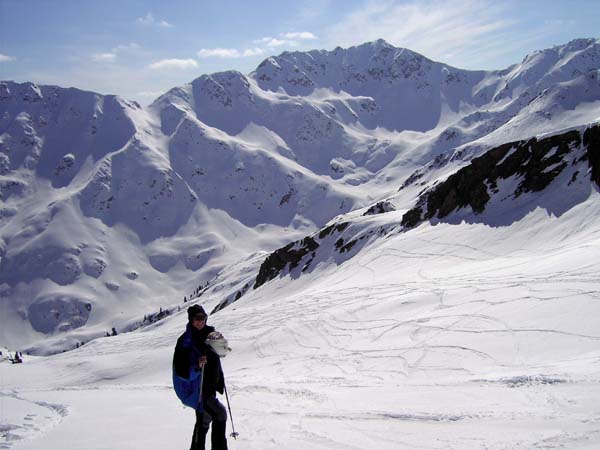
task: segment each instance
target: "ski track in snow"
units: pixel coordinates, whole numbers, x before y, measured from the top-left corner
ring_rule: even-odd
[[[41,401],[32,401],[22,398],[14,392],[0,392],[0,449],[8,449],[12,448],[12,444],[22,440],[30,439],[42,434],[49,429],[59,424],[69,413],[68,408],[62,405],[49,403]]]
[[[323,290],[317,295],[308,295],[276,308],[256,314],[270,324],[293,321],[298,311],[302,312],[301,320],[316,335],[326,340],[323,346],[302,344],[303,338],[292,332],[294,345],[283,352],[277,350],[280,326],[273,325],[258,336],[254,344],[259,358],[298,360],[309,366],[321,364],[326,361],[341,373],[340,377],[313,378],[313,383],[331,384],[336,388],[356,390],[351,396],[360,397],[359,391],[374,385],[393,385],[390,378],[398,376],[410,380],[431,372],[440,372],[443,381],[454,373],[471,380],[461,383],[435,383],[442,388],[470,390],[470,383],[489,385],[498,384],[510,389],[527,390],[526,399],[532,405],[551,409],[544,412],[545,419],[560,428],[578,401],[572,399],[568,391],[579,383],[590,383],[591,396],[598,400],[598,357],[592,357],[597,373],[591,380],[547,375],[518,375],[485,380],[473,378],[477,372],[461,367],[427,365],[427,361],[432,355],[474,359],[485,365],[526,372],[537,369],[521,354],[527,342],[548,339],[544,336],[585,341],[597,351],[600,334],[571,332],[568,328],[516,327],[489,311],[516,304],[588,301],[598,300],[599,277],[595,272],[576,269],[552,272],[543,276],[528,274],[486,278],[486,273],[509,269],[518,273],[519,268],[513,264],[499,264],[492,270],[479,270],[475,276],[446,276],[438,278],[424,275],[424,270],[417,271],[420,281],[358,288]],[[581,424],[596,424],[589,430],[578,432],[560,432],[551,436],[541,434],[533,441],[530,436],[516,436],[512,443],[490,443],[489,439],[471,443],[463,436],[457,441],[448,441],[439,445],[427,445],[422,448],[557,448],[565,445],[592,449],[598,442],[598,409],[594,407],[591,420],[584,414],[576,414]],[[535,427],[539,411],[499,413],[491,410],[486,413],[403,413],[391,412],[347,415],[339,414],[318,414],[305,417],[334,421],[398,420],[423,422],[440,421],[507,420]],[[403,321],[379,318],[371,321],[363,317],[351,317],[366,309],[387,302],[412,303],[408,299],[415,294],[434,297],[437,304],[425,316]],[[507,361],[472,346],[439,344],[455,335],[486,335],[505,341],[505,347],[512,348],[513,360]],[[376,343],[402,331],[412,345],[382,348],[352,348],[351,341]],[[304,435],[325,448],[367,448],[329,440],[329,435],[316,435],[311,431]],[[373,369],[368,367],[377,359],[401,361],[400,368]],[[450,303],[445,297],[451,292],[469,289],[471,295],[464,295],[464,301]],[[503,299],[501,295],[508,289],[522,290],[524,294]],[[565,363],[591,361],[588,357],[561,360]],[[336,352],[336,363],[322,353],[332,349]],[[451,309],[471,308],[473,312],[452,314]],[[352,378],[365,378],[359,375],[369,374],[369,382],[360,381],[348,382]],[[370,260],[371,265],[384,256],[380,254]],[[502,256],[486,251],[485,258]],[[329,310],[342,311],[347,315],[331,314]],[[320,352],[307,359],[306,352]],[[405,448],[421,448],[413,442]],[[428,283],[428,290],[423,291],[423,279]],[[422,253],[418,257],[440,255]],[[527,267],[532,261],[521,263]],[[478,258],[461,258],[466,261]],[[313,367],[309,372],[318,373]]]
[[[448,226],[422,227],[411,240],[401,234],[367,248],[353,259],[333,269],[292,281],[285,279],[268,284],[212,317],[210,322],[227,335],[234,350],[223,362],[239,440],[230,440],[230,448],[309,450],[354,449],[591,449],[600,446],[600,336],[597,319],[600,309],[599,241],[590,238],[582,246],[581,235],[531,244],[529,234],[512,233],[512,242],[503,241],[501,231],[484,227],[464,228],[460,243],[451,241],[456,229]],[[165,320],[162,326],[98,340],[70,353],[32,360],[16,367],[2,363],[0,373],[8,391],[27,401],[32,408],[43,403],[64,405],[69,414],[18,441],[3,439],[1,446],[18,450],[36,450],[42,441],[51,449],[66,448],[108,448],[101,435],[116,428],[109,447],[118,450],[186,448],[193,425],[193,413],[178,404],[169,386],[171,349],[185,322],[185,313]],[[160,430],[148,436],[147,429]]]

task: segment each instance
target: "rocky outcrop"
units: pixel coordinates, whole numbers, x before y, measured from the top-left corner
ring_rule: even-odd
[[[254,285],[254,289],[275,278],[289,264],[290,270],[296,267],[307,254],[317,249],[319,245],[312,237],[308,236],[303,239],[289,244],[284,247],[277,250],[269,255],[261,266]]]
[[[587,150],[587,157],[591,170],[591,179],[600,187],[600,126],[589,127],[584,133],[583,138],[583,143]]]
[[[343,222],[333,224],[323,228],[318,232],[302,239],[291,243],[275,251],[269,255],[261,265],[253,289],[256,289],[279,275],[286,270],[291,270],[298,266],[307,255],[311,254],[312,258],[304,264],[303,271],[307,269],[314,258],[315,252],[320,246],[320,241],[341,233],[348,227],[349,222]],[[341,246],[336,246],[339,252]]]
[[[381,214],[388,212],[395,211],[395,208],[391,202],[387,201],[380,201],[374,205],[369,208],[368,209],[363,215],[364,216],[372,215]]]
[[[402,224],[405,228],[412,228],[422,221],[437,218],[441,219],[461,208],[470,207],[476,215],[484,211],[492,195],[498,192],[498,182],[514,177],[519,181],[512,195],[515,200],[524,193],[543,191],[569,164],[566,156],[581,146],[582,142],[586,148],[586,153],[583,158],[587,159],[592,171],[592,178],[600,187],[600,125],[594,125],[585,130],[583,134],[576,130],[540,139],[533,138],[529,140],[508,143],[492,149],[477,158],[444,181],[420,196],[416,206],[403,215]]]
[[[543,191],[570,165],[575,165],[587,160],[591,170],[591,177],[600,187],[600,125],[594,125],[587,128],[584,132],[573,130],[561,134],[508,143],[491,149],[419,197],[416,206],[403,215],[401,225],[404,230],[410,229],[425,220],[436,218],[441,219],[462,208],[469,208],[476,214],[483,213],[494,195],[498,194],[503,180],[514,179],[504,186],[511,186],[507,198],[516,199],[525,194]],[[314,260],[335,253],[339,256],[352,251],[359,242],[376,234],[385,235],[393,230],[396,226],[384,227],[376,230],[368,226],[361,232],[357,232],[356,227],[351,227],[353,231],[345,232],[354,221],[346,221],[332,224],[311,235],[282,247],[269,255],[262,264],[254,285],[254,289],[303,264],[302,272],[306,271]],[[390,201],[381,201],[369,207],[362,217],[379,214],[396,210]],[[574,169],[572,184],[580,172]],[[507,195],[506,187],[502,194]]]

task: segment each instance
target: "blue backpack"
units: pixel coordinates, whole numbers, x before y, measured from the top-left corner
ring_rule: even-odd
[[[181,346],[188,351],[189,359],[187,366],[189,368],[188,379],[178,375],[175,369],[175,359],[172,367],[173,382],[173,386],[176,394],[180,401],[186,406],[202,411],[200,391],[202,379],[202,370],[198,370],[194,369],[195,363],[200,356],[200,352],[193,343],[189,331],[186,332]]]

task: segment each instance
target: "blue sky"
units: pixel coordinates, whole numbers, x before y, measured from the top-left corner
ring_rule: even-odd
[[[117,94],[146,104],[169,88],[187,83],[202,74],[233,69],[249,74],[265,57],[287,50],[333,49],[337,46],[346,47],[381,38],[396,46],[410,48],[432,59],[467,69],[500,69],[520,61],[527,53],[567,42],[577,37],[600,37],[600,0],[512,0],[508,1],[468,0],[382,0],[293,0],[266,1],[258,0],[186,0],[154,1],[130,0],[0,0],[0,79],[72,86],[105,94]]]

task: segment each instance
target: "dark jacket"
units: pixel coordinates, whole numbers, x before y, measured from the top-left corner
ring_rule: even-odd
[[[186,379],[194,378],[203,372],[198,365],[199,358],[202,356],[207,356],[207,362],[204,367],[202,394],[204,398],[213,397],[218,393],[224,393],[224,379],[219,356],[214,353],[205,341],[207,337],[211,332],[215,331],[214,327],[206,325],[199,331],[188,322],[185,332],[178,339],[175,349],[173,360],[173,366],[175,374],[180,377]]]

